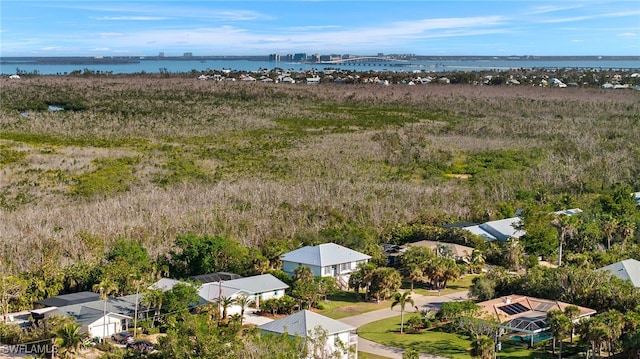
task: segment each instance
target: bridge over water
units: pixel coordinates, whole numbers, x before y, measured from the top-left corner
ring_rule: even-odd
[[[324,61],[319,62],[319,64],[324,64],[329,65],[333,64],[363,66],[411,66],[412,64],[407,60],[397,59],[384,57],[368,56],[361,56],[363,57],[358,57],[343,59],[339,59]]]

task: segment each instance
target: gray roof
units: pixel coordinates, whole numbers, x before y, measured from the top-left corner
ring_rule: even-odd
[[[230,297],[241,292],[250,295],[263,293],[273,291],[287,289],[289,286],[285,283],[281,281],[271,274],[265,274],[214,283],[206,283],[201,286],[199,290],[199,295],[206,300],[213,300],[219,297]]]
[[[281,260],[290,262],[323,267],[331,265],[361,261],[370,259],[371,257],[367,255],[333,243],[327,243],[316,246],[306,246],[287,253],[281,256]]]
[[[356,330],[354,327],[333,319],[321,315],[307,310],[304,310],[293,314],[271,322],[258,326],[259,330],[279,334],[287,333],[291,335],[297,335],[301,337],[306,337],[309,333],[314,334],[316,327],[320,327],[327,331],[327,335],[331,335],[348,331]]]
[[[506,240],[509,238],[519,238],[526,233],[522,230],[514,228],[520,224],[521,224],[521,217],[513,217],[494,221],[486,222],[480,225],[480,228],[488,232],[500,240]]]
[[[497,239],[495,236],[488,232],[484,230],[478,225],[474,225],[474,226],[465,227],[464,229],[476,235],[480,236],[484,238],[488,241],[492,241]]]
[[[621,279],[631,281],[635,287],[640,288],[640,261],[633,259],[628,259],[618,262],[617,262],[599,269],[600,270],[606,270],[611,272],[615,276]]]
[[[206,283],[201,286],[198,291],[199,296],[203,299],[209,301],[215,301],[220,298],[229,298],[233,296],[242,292],[248,294],[252,294],[235,288],[230,288],[225,286],[218,282],[219,283]]]
[[[154,290],[159,289],[165,292],[173,289],[174,286],[179,283],[186,284],[189,282],[185,282],[178,280],[170,278],[161,278],[155,283],[149,286],[147,289]]]
[[[241,278],[222,282],[222,287],[233,288],[245,291],[251,294],[261,293],[278,290],[283,290],[289,288],[289,286],[271,274],[263,274],[255,276]]]
[[[106,312],[110,312],[130,316],[135,313],[136,301],[136,296],[134,293],[133,295],[111,298],[108,299],[106,305]],[[105,305],[104,301],[100,300],[59,307],[58,310],[69,315],[74,315],[89,310],[94,310],[99,311],[100,315],[102,315]],[[139,311],[144,306],[139,306]],[[140,294],[139,298],[143,296]]]
[[[41,300],[36,303],[49,307],[60,307],[70,305],[77,304],[94,301],[99,299],[100,295],[97,293],[86,291],[81,292],[73,293],[68,294],[60,295]]]
[[[76,322],[80,324],[90,324],[103,317],[105,310],[105,303],[101,300],[94,301],[58,307],[57,312],[63,315],[67,315],[75,318]],[[106,313],[114,315],[128,318],[134,315],[135,311],[136,295],[122,296],[124,297],[108,298],[106,305]],[[139,311],[144,308],[139,307]]]
[[[223,272],[214,272],[216,273],[211,273],[193,276],[189,277],[190,280],[196,281],[202,283],[210,283],[215,282],[232,280],[241,278],[243,277],[235,273]]]

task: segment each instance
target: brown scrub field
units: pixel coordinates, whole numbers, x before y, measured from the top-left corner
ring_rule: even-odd
[[[570,195],[579,200],[618,181],[640,189],[640,91],[590,88],[546,88],[531,86],[409,85],[337,84],[305,85],[201,81],[182,77],[105,76],[87,77],[37,76],[18,80],[0,79],[0,261],[11,261],[15,271],[28,270],[53,252],[61,265],[97,257],[117,238],[139,240],[153,256],[169,251],[177,234],[188,233],[230,236],[247,246],[257,246],[269,239],[291,238],[331,231],[361,232],[376,237],[395,225],[415,221],[480,221],[503,215],[527,194]],[[47,110],[50,105],[64,110]]]

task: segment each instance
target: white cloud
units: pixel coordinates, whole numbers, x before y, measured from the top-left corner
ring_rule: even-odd
[[[577,16],[571,17],[557,18],[542,20],[541,23],[559,23],[579,21],[590,20],[594,20],[604,18],[610,18],[623,17],[636,16],[640,15],[640,11],[626,11],[624,12],[616,12],[606,13],[591,15]]]
[[[170,18],[165,17],[143,16],[106,16],[102,17],[98,17],[94,19],[104,21],[156,21],[167,20]]]
[[[99,33],[99,36],[102,38],[116,38],[126,36],[125,34],[121,33],[111,32],[113,33]]]
[[[540,6],[534,7],[528,10],[527,14],[531,15],[536,14],[542,14],[563,11],[576,9],[582,7],[581,5],[567,6],[554,6],[548,5],[550,6]]]
[[[616,35],[620,37],[630,38],[634,38],[638,36],[638,34],[637,33],[627,32],[625,33],[621,33]]]

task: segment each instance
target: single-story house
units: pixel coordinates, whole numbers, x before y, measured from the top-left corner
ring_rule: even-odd
[[[521,217],[512,217],[499,220],[491,221],[480,224],[478,227],[489,235],[503,242],[511,238],[519,238],[525,234],[525,231],[517,228],[521,225]]]
[[[190,280],[197,282],[203,283],[203,284],[207,283],[233,280],[238,279],[243,277],[235,273],[225,272],[214,272],[216,273],[211,273],[193,276],[189,277]]]
[[[633,259],[626,259],[598,269],[598,270],[603,271],[609,271],[612,275],[617,277],[623,280],[627,280],[631,282],[636,288],[640,288],[640,261]]]
[[[109,337],[116,333],[127,329],[130,325],[137,310],[139,320],[143,319],[148,308],[139,305],[136,309],[136,299],[141,298],[135,294],[121,297],[109,298],[106,302],[100,299],[96,300],[57,307],[49,307],[31,310],[31,314],[35,321],[55,315],[69,316],[75,319],[77,323],[81,325],[82,331],[87,333],[93,337]]]
[[[352,358],[357,359],[357,339],[356,328],[341,322],[307,310],[304,310],[271,322],[260,325],[256,328],[260,329],[262,335],[280,335],[287,334],[291,336],[296,336],[304,338],[316,338],[321,334],[326,334],[326,342],[323,348],[314,348],[321,351],[325,354],[339,353],[339,358]],[[314,358],[313,353],[309,353],[308,358]],[[315,350],[310,347],[310,351]]]
[[[400,259],[404,253],[408,248],[414,246],[431,248],[435,254],[439,247],[445,246],[450,249],[454,259],[459,261],[464,260],[473,253],[473,248],[471,247],[461,245],[452,243],[424,240],[401,245],[391,244],[382,244],[383,252],[387,259],[387,266],[396,266],[400,264]]]
[[[511,295],[478,303],[481,309],[483,317],[489,317],[498,321],[501,328],[511,331],[532,334],[543,332],[549,330],[549,326],[546,321],[547,313],[554,309],[564,311],[570,304],[553,300],[543,299],[518,295]],[[576,323],[581,318],[593,315],[597,312],[589,308],[577,306],[580,312],[579,317],[575,319]],[[531,345],[533,345],[533,340],[534,336],[530,335]]]
[[[471,225],[462,228],[489,241],[499,240],[503,242],[511,238],[517,239],[523,236],[526,232],[522,229],[518,228],[522,225],[521,217],[518,216],[499,220],[490,221],[477,225]],[[575,215],[583,212],[578,208],[573,208],[554,212],[549,214],[556,215]],[[518,214],[519,210],[515,213]]]
[[[95,301],[100,299],[100,295],[98,293],[88,291],[84,291],[80,292],[60,295],[44,299],[35,303],[43,307],[62,307],[75,304],[78,304]]]
[[[473,248],[459,244],[425,240],[406,244],[409,247],[415,246],[418,247],[426,247],[432,249],[437,255],[437,251],[439,251],[442,246],[450,248],[454,260],[464,260],[473,253]]]
[[[216,301],[222,298],[229,298],[236,299],[241,295],[247,296],[254,301],[255,306],[259,308],[261,302],[270,299],[283,297],[286,289],[290,286],[270,274],[265,274],[254,276],[241,278],[232,280],[207,283],[203,284],[199,289],[199,295],[204,299],[211,302]],[[240,313],[242,308],[238,305],[234,305],[228,308],[228,314]]]
[[[167,291],[172,290],[175,285],[179,283],[187,284],[187,282],[182,281],[170,278],[161,278],[155,283],[149,286],[147,289],[152,290],[160,289],[164,292]]]
[[[348,280],[350,273],[356,270],[359,264],[367,263],[370,258],[370,256],[333,243],[328,243],[315,246],[306,246],[284,254],[280,257],[283,271],[293,277],[295,269],[301,266],[305,266],[309,267],[315,276],[331,276],[336,278],[339,282]]]

